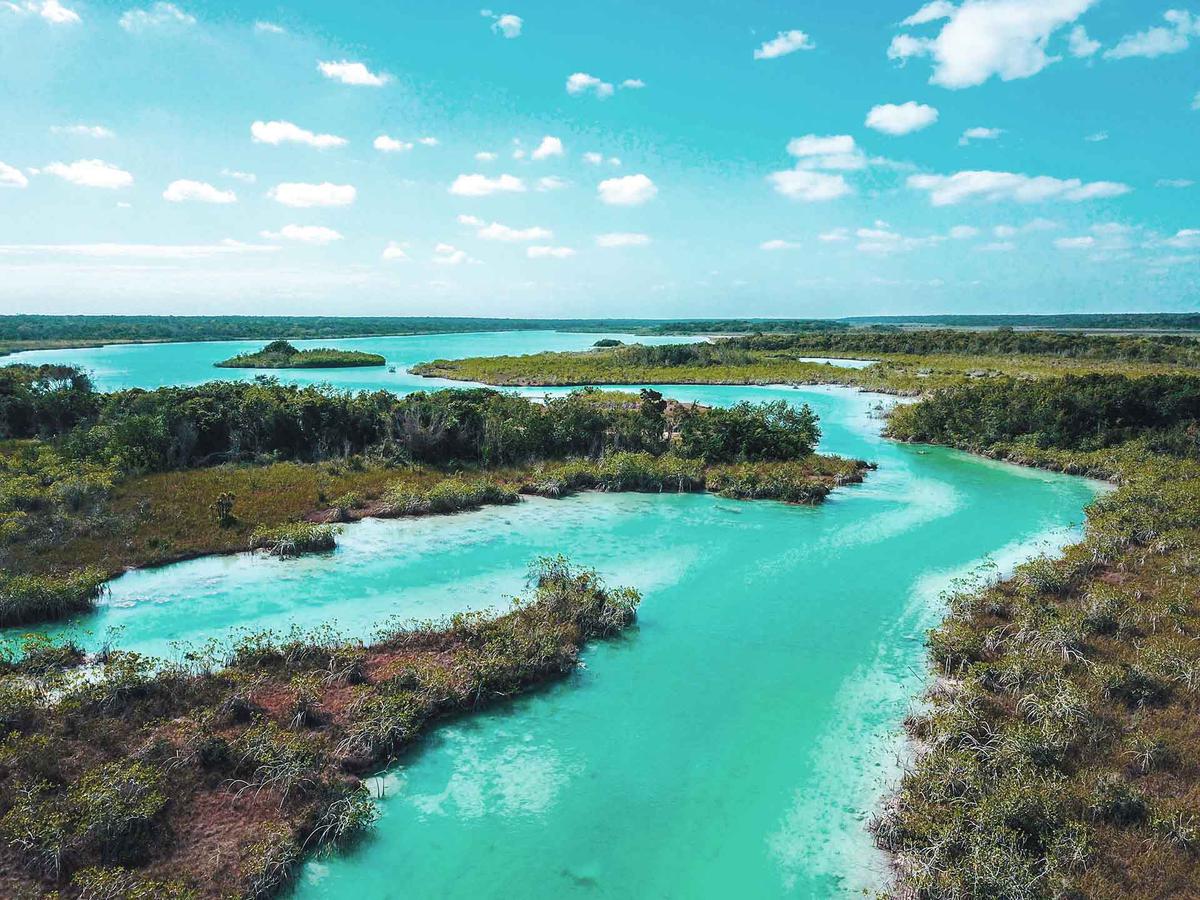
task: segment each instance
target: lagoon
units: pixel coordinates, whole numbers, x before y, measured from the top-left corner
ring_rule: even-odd
[[[822,449],[879,462],[864,484],[839,489],[816,508],[692,495],[587,494],[445,517],[367,522],[345,528],[336,552],[287,562],[245,555],[197,560],[121,576],[97,612],[74,622],[92,647],[104,642],[171,656],[174,642],[199,643],[235,629],[335,623],[346,633],[367,636],[386,617],[426,618],[462,609],[495,606],[522,587],[526,563],[540,554],[561,552],[645,593],[638,626],[617,641],[594,643],[584,654],[585,666],[564,681],[485,713],[445,724],[375,783],[384,815],[374,832],[352,853],[310,861],[297,886],[300,899],[650,897],[838,897],[881,886],[885,872],[863,826],[896,775],[904,747],[898,726],[926,681],[922,633],[941,617],[943,592],[989,565],[1002,569],[1072,539],[1098,486],[1093,482],[974,458],[954,451],[894,444],[880,437],[879,397],[838,388],[800,389],[698,385],[661,388],[670,397],[713,404],[780,399],[810,403],[822,418]],[[532,351],[598,335],[516,337],[508,335],[390,338],[414,343],[388,352],[389,359]],[[158,346],[120,348],[120,362],[88,351],[97,369],[149,372],[136,353],[160,354]],[[214,377],[160,358],[154,380]],[[363,340],[330,343],[376,349],[379,339]],[[218,359],[231,344],[211,344],[204,346]]]

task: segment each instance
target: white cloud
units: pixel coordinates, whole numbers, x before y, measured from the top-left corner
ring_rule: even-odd
[[[1200,248],[1200,229],[1184,229],[1179,231],[1172,237],[1165,240],[1164,243],[1169,246],[1179,249],[1193,249]]]
[[[934,69],[930,82],[949,88],[962,88],[982,84],[994,75],[1005,81],[1031,77],[1059,59],[1046,53],[1049,38],[1060,28],[1073,22],[1099,0],[968,0],[958,7],[936,2],[928,4],[907,20],[905,25],[920,25],[934,21],[947,20],[935,37],[925,38],[905,34],[897,35],[888,50],[888,57],[902,62],[914,57],[932,57]]]
[[[1096,243],[1096,239],[1091,236],[1081,236],[1077,237],[1067,237],[1056,239],[1054,244],[1057,248],[1067,250],[1092,248]]]
[[[628,89],[639,90],[645,88],[645,83],[643,80],[635,78],[624,79],[620,84],[619,87],[623,89]]]
[[[413,149],[414,145],[412,142],[407,142],[396,139],[386,135],[380,135],[374,139],[373,144],[374,148],[382,152],[394,152],[407,151]]]
[[[610,157],[606,160],[602,153],[593,151],[589,151],[582,154],[582,158],[584,162],[590,165],[599,166],[606,162],[610,165],[616,167],[621,165],[621,160],[616,157]]]
[[[488,151],[480,151],[475,154],[475,160],[482,162],[489,162],[494,161],[498,158],[496,153]]]
[[[166,2],[158,2],[145,9],[129,9],[119,19],[119,26],[132,33],[153,29],[171,27],[189,27],[196,24],[196,19],[172,3]]]
[[[787,152],[791,155],[799,157],[824,156],[835,156],[856,153],[857,149],[854,137],[847,135],[824,136],[810,135],[801,137],[791,139],[787,146]]]
[[[245,183],[252,184],[257,181],[256,175],[252,173],[227,169],[222,169],[221,172],[222,175]]]
[[[541,160],[557,156],[562,156],[564,152],[563,142],[557,137],[549,136],[545,136],[531,155],[533,160]]]
[[[221,190],[208,183],[192,180],[183,179],[172,181],[164,191],[162,196],[166,201],[175,202],[196,201],[217,204],[228,204],[236,202],[237,198],[235,192]]]
[[[67,126],[51,126],[50,131],[55,134],[78,136],[100,139],[106,139],[115,137],[114,132],[107,127],[96,125],[75,124]]]
[[[0,255],[26,255],[79,256],[93,258],[140,258],[182,260],[206,258],[217,256],[267,253],[278,251],[277,247],[266,245],[251,244],[230,240],[226,240],[214,244],[184,245],[103,243],[89,244],[56,244],[0,245]]]
[[[779,239],[773,239],[762,242],[759,246],[763,251],[775,251],[800,248],[802,244],[798,242]]]
[[[649,177],[641,173],[632,175],[604,180],[597,187],[599,197],[602,202],[609,205],[630,206],[638,206],[654,198],[658,192],[657,187]]]
[[[566,82],[566,89],[569,94],[577,96],[591,92],[597,97],[603,99],[611,96],[614,91],[613,85],[587,73],[577,72],[570,75]]]
[[[568,186],[568,182],[562,178],[557,176],[544,176],[538,180],[536,189],[540,192],[546,192],[559,190]]]
[[[1059,179],[1048,176],[1029,176],[1021,174],[983,170],[985,171],[963,171],[950,175],[912,175],[906,181],[910,188],[927,192],[933,206],[954,205],[972,199],[991,201],[1008,200],[1026,203],[1054,200],[1077,202],[1093,199],[1117,197],[1132,190],[1126,185],[1113,182],[1100,182],[1084,183],[1078,179]]]
[[[112,189],[128,187],[134,180],[131,174],[112,164],[96,159],[78,160],[69,164],[54,162],[44,167],[41,171],[54,175],[74,184],[82,186]]]
[[[342,240],[343,236],[334,229],[321,226],[306,226],[290,224],[284,226],[277,232],[264,231],[260,232],[260,236],[272,240],[285,240],[321,246]]]
[[[417,138],[417,143],[427,147],[433,147],[438,146],[440,142],[436,137],[428,136]]]
[[[915,13],[901,22],[902,26],[916,26],[943,19],[950,18],[956,11],[956,7],[947,0],[933,0],[923,6]]]
[[[1101,47],[1100,42],[1090,39],[1084,26],[1078,25],[1071,31],[1068,41],[1068,49],[1072,56],[1078,58],[1087,58],[1093,56]]]
[[[849,239],[849,230],[844,227],[838,227],[818,235],[818,239],[823,242],[832,243],[839,242],[843,242]]]
[[[870,110],[865,122],[866,126],[878,131],[895,136],[905,135],[926,128],[937,121],[939,114],[937,109],[931,106],[910,101],[903,104],[889,104],[877,105]]]
[[[791,30],[784,32],[779,32],[775,38],[764,42],[753,53],[753,58],[757,60],[772,59],[784,56],[800,50],[810,50],[815,48],[815,44],[809,35],[802,31],[796,30]]]
[[[408,261],[410,258],[406,250],[408,244],[395,241],[389,241],[385,247],[381,254],[381,259],[385,261]]]
[[[255,121],[251,126],[251,134],[254,142],[275,145],[286,143],[301,143],[320,149],[344,146],[348,143],[347,139],[331,134],[318,134],[286,121]]]
[[[19,15],[37,15],[50,24],[59,25],[66,25],[77,24],[82,21],[79,15],[56,0],[43,0],[39,2],[35,0],[13,0],[13,2],[6,2],[0,3],[0,8],[6,8],[10,11]]]
[[[501,34],[506,38],[511,39],[521,36],[523,25],[523,19],[519,16],[510,13],[506,13],[495,17],[491,27],[494,32]]]
[[[268,192],[268,197],[286,206],[299,208],[346,206],[352,204],[356,198],[356,188],[351,185],[339,185],[326,182],[322,183],[279,183]]]
[[[347,85],[358,86],[371,86],[378,87],[387,84],[390,80],[390,75],[371,72],[362,62],[340,61],[318,61],[318,70],[326,77],[340,82]]]
[[[576,252],[573,248],[562,246],[558,247],[552,246],[532,246],[527,249],[526,254],[529,259],[550,258],[562,259],[574,256]]]
[[[431,261],[440,265],[458,265],[467,262],[475,262],[475,260],[471,259],[466,252],[455,247],[447,243],[438,243],[435,248],[434,255]]]
[[[1009,241],[995,241],[979,245],[977,249],[984,252],[1010,252],[1016,250],[1016,244]]]
[[[1191,109],[1194,111],[1200,110],[1200,92],[1199,90],[1193,99],[1191,106]]]
[[[973,238],[979,235],[979,229],[973,226],[963,225],[951,227],[949,235],[952,239],[959,240],[964,240]]]
[[[18,169],[0,161],[0,188],[10,187],[23,188],[27,187],[28,183],[28,178]]]
[[[1163,188],[1183,189],[1193,186],[1195,182],[1190,179],[1159,179],[1156,183],[1156,187]]]
[[[514,228],[498,222],[485,223],[476,217],[463,215],[457,218],[460,223],[477,229],[475,234],[479,239],[504,242],[526,242],[538,240],[550,240],[554,234],[548,229],[538,226],[534,226],[522,229]]]
[[[647,245],[652,242],[650,236],[643,233],[615,232],[596,235],[595,242],[597,246],[603,248],[618,248]]]
[[[518,193],[526,191],[526,187],[522,179],[506,173],[493,178],[482,174],[459,174],[449,188],[450,193],[461,196],[477,197],[490,195],[496,193]]]
[[[1103,54],[1110,59],[1121,59],[1135,57],[1154,58],[1159,56],[1179,53],[1189,48],[1191,36],[1200,36],[1200,17],[1196,17],[1187,11],[1173,8],[1162,15],[1169,25],[1152,27],[1145,31],[1127,35],[1120,40],[1118,44]]]
[[[776,191],[785,197],[806,202],[816,202],[836,199],[853,192],[843,175],[800,169],[794,169],[772,173],[769,178]]]
[[[964,131],[958,142],[960,146],[966,146],[973,140],[994,140],[999,138],[1003,134],[1003,130],[998,128],[978,127],[973,127]]]
[[[1109,139],[1109,133],[1106,131],[1102,131],[1087,135],[1084,138],[1085,141],[1094,143],[1103,142]]]
[[[285,34],[286,30],[281,26],[272,22],[259,20],[254,23],[254,30],[259,33],[280,34]]]

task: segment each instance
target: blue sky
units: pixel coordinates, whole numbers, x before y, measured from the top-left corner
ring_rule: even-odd
[[[109,4],[76,0],[0,0],[0,309],[7,312],[628,316],[808,316],[952,312],[1195,311],[1200,294],[1200,6],[1127,0],[975,0],[918,2],[522,2],[490,9],[450,2]]]

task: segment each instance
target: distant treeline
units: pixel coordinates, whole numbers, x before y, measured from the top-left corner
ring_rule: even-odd
[[[820,435],[815,416],[806,406],[797,412],[785,404],[739,405],[726,411],[672,406],[655,391],[617,395],[586,389],[540,403],[490,389],[448,390],[399,396],[387,391],[350,393],[323,386],[284,385],[265,377],[252,382],[215,382],[199,386],[97,393],[82,373],[66,367],[0,367],[0,438],[51,438],[71,458],[112,466],[121,472],[159,471],[266,458],[311,462],[366,453],[395,461],[500,465],[623,451],[666,452],[674,433],[684,454],[710,463],[794,459],[811,453]]]
[[[529,330],[555,330],[581,332],[611,332],[645,334],[681,334],[768,332],[827,329],[844,329],[848,326],[829,320],[694,320],[678,321],[647,319],[531,319],[452,317],[288,317],[266,316],[112,316],[0,315],[0,342],[58,342],[157,341],[250,340],[346,338],[390,335]]]
[[[840,320],[854,325],[911,325],[976,328],[1010,327],[1019,328],[1067,329],[1158,330],[1200,330],[1200,314],[1150,313],[1099,313],[1095,314],[1030,315],[945,315],[850,317]]]

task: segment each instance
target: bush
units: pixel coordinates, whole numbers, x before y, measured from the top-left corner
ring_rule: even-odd
[[[20,575],[0,574],[0,628],[29,622],[59,619],[91,610],[95,601],[105,590],[106,576],[98,570],[86,569],[62,576]]]
[[[337,528],[331,525],[322,525],[305,522],[298,522],[275,526],[260,526],[252,533],[249,544],[251,550],[263,550],[269,554],[283,558],[291,558],[310,553],[332,551],[336,546]]]

